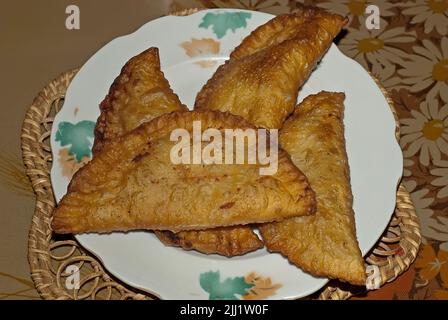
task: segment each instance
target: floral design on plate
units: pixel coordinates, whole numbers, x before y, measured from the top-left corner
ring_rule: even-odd
[[[262,277],[253,272],[252,272],[245,276],[245,283],[249,283],[254,285],[249,289],[247,294],[243,296],[243,300],[258,300],[265,299],[275,294],[276,292],[282,285],[277,283],[273,283],[270,277]]]
[[[220,50],[220,42],[210,38],[203,38],[201,39],[191,38],[191,41],[186,41],[181,43],[180,46],[184,49],[186,54],[190,57],[207,57],[207,56],[219,54]],[[212,67],[216,65],[217,61],[209,59],[204,59],[194,63],[198,65],[203,68],[207,68]]]
[[[217,37],[219,39],[223,38],[226,34],[228,30],[232,30],[234,32],[240,28],[246,28],[247,24],[246,20],[251,18],[252,14],[247,12],[225,12],[211,13],[209,12],[203,16],[201,24],[200,23],[199,28],[207,29],[211,26],[214,33]]]
[[[221,281],[220,271],[208,271],[210,272],[201,273],[199,279],[202,289],[209,293],[209,300],[235,300],[239,299],[250,300],[258,300],[267,298],[275,294],[277,290],[283,285],[279,284],[274,284],[269,277],[262,277],[253,272],[250,273],[243,277],[229,277]]]
[[[94,131],[95,123],[92,121],[84,120],[75,124],[68,122],[61,122],[56,133],[55,140],[60,143],[61,146],[67,148],[61,148],[58,153],[59,157],[59,162],[62,169],[62,175],[70,179],[75,172],[90,160],[92,156],[91,149],[94,136]]]
[[[99,51],[77,74],[71,84],[62,109],[55,118],[52,129],[51,140],[53,154],[52,183],[56,200],[60,200],[66,192],[70,174],[90,158],[90,146],[93,139],[93,123],[98,119],[98,109],[94,107],[101,101],[126,59],[139,53],[145,47],[158,46],[163,53],[163,69],[174,90],[185,104],[194,105],[195,94],[210,77],[214,68],[202,68],[193,63],[203,60],[216,60],[222,64],[235,46],[239,45],[242,39],[258,26],[269,20],[272,16],[258,12],[248,12],[238,9],[215,9],[201,11],[185,17],[169,16],[148,23],[133,34],[119,38]],[[266,299],[300,298],[321,288],[326,283],[326,279],[312,277],[291,265],[280,255],[255,255],[250,259],[222,259],[207,255],[184,254],[177,249],[169,250],[156,239],[143,232],[77,235],[76,239],[88,250],[95,253],[104,263],[105,268],[115,271],[114,275],[122,281],[153,293],[163,299],[219,298],[236,299]],[[328,52],[325,59],[301,92],[311,93],[318,88],[335,91],[355,92],[363,87],[364,96],[372,96],[367,100],[358,95],[353,95],[347,110],[363,110],[352,114],[356,121],[357,114],[378,119],[380,127],[388,130],[378,130],[378,123],[371,121],[362,126],[362,140],[356,134],[347,140],[351,145],[350,150],[363,150],[347,155],[354,159],[355,164],[365,164],[364,158],[379,160],[378,164],[383,163],[383,154],[388,154],[386,165],[378,165],[378,173],[370,165],[368,170],[362,165],[352,167],[353,179],[375,179],[364,189],[354,189],[354,198],[373,191],[379,196],[371,202],[369,197],[360,197],[366,202],[358,202],[357,216],[360,246],[363,251],[368,251],[380,236],[391,215],[397,180],[402,172],[402,155],[394,136],[395,122],[391,116],[390,109],[381,92],[362,70],[332,46]],[[74,142],[66,131],[79,131],[83,133]],[[380,74],[396,86],[391,71]],[[202,278],[200,283],[199,272],[218,271]],[[148,249],[160,259],[152,259],[146,254]],[[92,121],[91,126],[79,124],[82,119]],[[252,3],[265,7],[274,1]],[[337,81],[339,75],[345,72],[346,81]],[[119,246],[124,249],[117,252],[109,249]],[[92,84],[104,90],[90,90]],[[216,43],[205,39],[212,39],[219,43],[219,53]],[[417,159],[412,158],[415,162],[413,168],[420,164]],[[419,107],[420,99],[416,99],[415,108]],[[181,287],[166,283],[182,283]],[[216,266],[204,270],[204,265]],[[64,121],[69,123],[57,130]],[[184,272],[177,272],[180,264]],[[173,34],[172,29],[183,31]],[[407,109],[402,108],[398,110],[408,113]],[[187,41],[186,48],[180,45]],[[413,115],[405,114],[408,119]],[[63,175],[64,167],[68,172]]]

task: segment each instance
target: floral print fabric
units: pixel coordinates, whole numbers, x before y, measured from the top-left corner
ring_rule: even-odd
[[[421,0],[407,1],[385,0],[348,0],[286,1],[254,0],[250,1],[222,0],[174,0],[171,6],[171,10],[180,10],[193,7],[215,8],[220,7],[256,10],[277,14],[292,12],[303,5],[314,5],[349,17],[349,23],[337,41],[338,47],[348,56],[356,60],[367,70],[373,73],[389,92],[395,103],[401,126],[401,138],[400,142],[404,156],[404,169],[403,182],[410,193],[419,217],[423,236],[423,243],[416,261],[409,270],[395,281],[360,298],[393,299],[448,299],[448,0]],[[367,16],[366,9],[370,4],[377,5],[380,13],[380,29],[369,30],[365,23]]]

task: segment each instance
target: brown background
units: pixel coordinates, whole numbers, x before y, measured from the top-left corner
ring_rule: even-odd
[[[2,1],[0,8],[0,88],[1,92],[0,107],[0,166],[0,227],[0,298],[38,298],[29,281],[29,269],[27,261],[27,235],[34,207],[33,196],[21,169],[20,142],[20,128],[26,110],[35,96],[44,86],[61,72],[81,66],[93,53],[115,37],[131,33],[146,22],[167,13],[170,1],[132,0],[39,0]],[[67,30],[65,26],[66,15],[65,10],[70,3],[80,7],[81,26],[80,30]]]

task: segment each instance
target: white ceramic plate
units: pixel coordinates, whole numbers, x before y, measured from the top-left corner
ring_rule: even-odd
[[[159,47],[162,67],[173,89],[185,104],[193,106],[195,95],[216,70],[217,66],[225,61],[234,47],[256,27],[270,20],[273,16],[265,13],[227,9],[223,10],[207,10],[185,17],[168,16],[149,22],[133,34],[115,39],[97,52],[82,68],[73,80],[67,92],[64,106],[55,119],[51,136],[51,142],[54,158],[51,176],[56,199],[60,200],[65,193],[73,170],[89,159],[93,136],[93,128],[99,113],[98,107],[121,68],[129,58],[152,46]],[[313,277],[303,272],[278,254],[270,254],[264,249],[240,257],[226,258],[216,255],[206,255],[163,246],[151,232],[131,232],[106,235],[91,234],[77,235],[77,240],[87,249],[96,255],[113,275],[132,286],[145,290],[165,299],[207,299],[222,298],[245,299],[247,288],[260,286],[262,282],[251,283],[254,274],[261,278],[272,281],[266,297],[274,299],[291,299],[309,295],[325,285],[327,279]],[[395,122],[387,101],[368,73],[354,61],[346,57],[333,45],[300,92],[298,102],[310,94],[321,90],[342,91],[346,93],[345,132],[350,167],[358,239],[363,255],[367,253],[376,242],[387,225],[395,206],[396,187],[402,172],[402,154],[394,136]],[[204,289],[211,286],[217,290],[209,292]]]

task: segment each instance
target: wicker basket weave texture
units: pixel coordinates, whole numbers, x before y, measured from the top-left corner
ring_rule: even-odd
[[[77,70],[64,73],[50,83],[39,93],[26,113],[21,135],[23,160],[36,195],[36,206],[29,235],[28,254],[32,278],[38,291],[44,299],[151,299],[155,297],[127,286],[108,274],[97,258],[88,253],[71,237],[61,238],[53,234],[50,227],[50,221],[55,202],[50,179],[50,172],[52,160],[49,138],[54,117],[61,108],[66,90]],[[400,184],[398,188],[396,209],[387,229],[372,251],[366,257],[366,262],[380,275],[376,278],[380,286],[393,280],[405,271],[416,258],[421,241],[420,229],[414,206],[406,189]],[[346,299],[354,294],[361,293],[360,288],[354,288],[332,280],[320,293],[312,296],[321,299]],[[65,282],[67,278],[66,267],[73,264],[79,265],[81,273],[81,285],[79,289],[70,290],[66,289]],[[399,125],[393,103],[386,90],[377,82],[387,99],[395,116],[397,126],[396,135],[399,140]],[[175,14],[182,15],[194,13],[198,9],[192,9]]]

